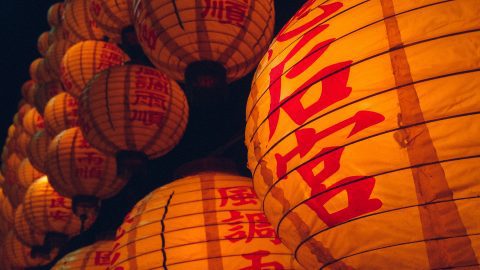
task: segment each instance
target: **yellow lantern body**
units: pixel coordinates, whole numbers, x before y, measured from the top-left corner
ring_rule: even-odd
[[[103,38],[104,34],[102,30],[96,26],[96,24],[91,15],[89,8],[89,0],[66,0],[64,3],[64,9],[62,25],[68,33],[67,37],[71,42],[75,43],[84,40],[100,40]]]
[[[50,6],[47,13],[47,19],[48,23],[51,27],[55,27],[60,25],[62,23],[62,19],[64,11],[64,4],[63,2],[59,2]]]
[[[102,199],[113,196],[120,191],[127,181],[116,177],[117,170],[115,157],[106,155],[90,145],[85,139],[82,133],[78,127],[74,127],[66,130],[57,135],[51,142],[47,152],[46,163],[46,167],[50,182],[55,189],[61,194],[72,198],[79,195],[84,196],[91,196]]]
[[[40,131],[33,135],[27,148],[27,156],[33,167],[39,171],[44,173],[46,172],[45,165],[46,167],[45,161],[48,147],[51,141],[51,137],[44,131]]]
[[[50,45],[49,40],[49,32],[46,31],[41,33],[37,40],[37,48],[39,52],[44,57]]]
[[[31,247],[36,246],[40,246],[44,245],[45,233],[42,233],[35,230],[35,227],[28,223],[25,216],[23,204],[21,204],[15,209],[14,229],[15,235],[19,241],[26,245]]]
[[[188,105],[185,95],[177,83],[158,70],[144,66],[136,65],[127,65],[112,68],[100,74],[85,90],[79,100],[79,109],[80,125],[85,136],[92,145],[105,153],[114,154],[120,151],[138,151],[144,153],[150,158],[162,156],[172,149],[180,140],[185,130],[188,119]]]
[[[50,252],[48,259],[38,257],[34,259],[31,255],[31,248],[28,246],[20,242],[16,237],[14,232],[10,231],[6,238],[3,246],[4,258],[7,263],[14,267],[22,268],[35,267],[45,265],[52,261],[58,253],[58,249],[55,249]]]
[[[92,16],[96,22],[96,25],[103,30],[106,35],[113,41],[121,41],[122,30],[126,27],[132,25],[131,17],[133,0],[90,0],[90,8]]]
[[[35,133],[44,129],[44,121],[43,117],[39,113],[36,108],[31,108],[25,115],[23,118],[23,125],[24,131],[28,133],[31,136],[35,134]]]
[[[110,262],[110,256],[113,245],[113,241],[100,241],[91,245],[81,248],[66,255],[55,264],[51,269],[54,270],[105,270],[109,266]]]
[[[28,158],[25,158],[20,164],[17,170],[17,178],[18,184],[25,188],[26,189],[36,180],[41,177],[45,174],[41,172],[34,168]]]
[[[246,144],[249,150],[249,166],[252,172],[256,191],[262,199],[265,212],[284,242],[295,254],[300,263],[308,269],[382,269],[390,267],[397,269],[435,269],[478,265],[480,255],[479,190],[480,122],[478,116],[480,101],[479,51],[480,47],[479,21],[480,7],[476,1],[459,1],[435,3],[420,1],[341,1],[322,4],[323,1],[308,1],[279,33],[257,70],[247,108]]]
[[[139,41],[145,53],[155,66],[176,80],[183,81],[185,69],[192,63],[205,60],[217,62],[224,66],[227,72],[227,80],[232,81],[242,77],[252,70],[257,64],[271,40],[274,22],[274,6],[272,0],[253,1],[249,0],[215,1],[197,1],[183,0],[174,2],[166,0],[155,1],[137,0],[134,6],[134,23]]]
[[[61,65],[61,79],[66,91],[72,95],[78,97],[86,85],[94,76],[102,71],[111,67],[121,65],[130,60],[129,58],[116,44],[100,41],[87,40],[89,41],[78,42],[70,48],[68,50],[64,56]]]
[[[63,92],[50,99],[45,108],[44,115],[45,124],[45,128],[49,135],[53,137],[62,131],[75,126],[78,126],[78,102],[76,98],[65,92]]]
[[[293,259],[290,252],[277,237],[273,229],[260,209],[261,205],[253,190],[251,179],[224,173],[206,172],[175,181],[154,191],[138,203],[127,216],[118,231],[112,253],[110,269],[190,269],[292,269]]]
[[[59,195],[50,184],[47,177],[45,176],[33,182],[26,192],[24,202],[24,211],[27,222],[33,226],[38,231],[44,233],[50,233],[52,232],[64,234],[68,236],[73,236],[80,233],[81,225],[81,220],[71,212],[72,202],[69,198]],[[87,229],[93,224],[94,220],[92,219],[87,219],[84,224],[84,228]]]

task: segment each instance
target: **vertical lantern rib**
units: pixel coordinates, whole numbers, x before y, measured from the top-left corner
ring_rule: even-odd
[[[165,230],[165,225],[164,221],[168,212],[168,208],[172,199],[173,195],[174,195],[174,191],[173,190],[169,197],[165,206],[164,207],[164,211],[162,217],[160,221],[161,225],[161,232],[162,246],[163,262],[163,266],[165,270],[168,269],[167,266],[167,255],[165,249],[165,242],[166,244],[165,238],[165,234],[164,236]]]

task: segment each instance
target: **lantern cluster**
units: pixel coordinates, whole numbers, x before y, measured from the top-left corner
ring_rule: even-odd
[[[296,259],[307,269],[431,269],[477,267],[480,253],[479,192],[480,122],[478,112],[480,108],[479,4],[472,1],[458,1],[430,4],[418,2],[378,1],[355,2],[349,1],[328,2],[308,0],[276,37],[257,69],[248,102],[245,141],[248,148],[249,167],[253,175],[256,191],[263,203],[264,211],[283,241],[295,254]]]

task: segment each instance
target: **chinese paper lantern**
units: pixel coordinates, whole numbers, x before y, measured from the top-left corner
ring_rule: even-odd
[[[12,205],[5,194],[4,193],[4,189],[0,187],[0,223],[6,223],[12,225],[14,221],[14,211]]]
[[[40,131],[33,135],[30,143],[27,148],[27,156],[33,167],[39,171],[45,173],[46,171],[45,166],[46,166],[45,162],[47,150],[51,140],[51,137],[44,131]]]
[[[65,28],[63,25],[59,25],[51,28],[51,29],[49,32],[49,43],[52,44],[61,40],[68,40],[71,42],[78,42],[76,41],[71,41],[71,39],[69,38],[71,35]]]
[[[40,131],[44,129],[44,120],[43,118],[39,113],[36,108],[31,108],[25,115],[23,118],[23,129],[27,134],[32,135],[39,131]]]
[[[127,65],[112,68],[98,75],[85,90],[79,100],[79,114],[82,130],[86,138],[93,146],[106,153],[117,155],[121,152],[142,152],[150,158],[162,156],[172,149],[179,141],[184,132],[188,118],[188,105],[184,94],[176,82],[170,79],[163,73],[155,69],[138,65]]]
[[[20,204],[15,211],[15,221],[14,232],[17,239],[25,245],[32,247],[35,247],[35,251],[39,251],[44,244],[45,237],[45,233],[42,233],[35,230],[35,227],[31,226],[27,221],[25,216],[23,204]]]
[[[68,38],[71,42],[75,43],[84,40],[103,40],[104,34],[102,30],[96,26],[96,24],[91,15],[88,4],[90,0],[66,0],[64,3],[64,9],[63,20],[62,24],[65,28],[68,33]]]
[[[59,81],[54,80],[47,83],[45,83],[37,84],[37,87],[35,91],[34,102],[35,107],[40,114],[43,115],[45,106],[50,99],[59,93],[64,91],[63,87]]]
[[[104,70],[114,66],[122,65],[129,60],[129,57],[118,47],[115,44],[101,41],[95,41],[90,40],[77,43],[69,49],[64,56],[61,65],[61,79],[66,91],[76,97],[78,97],[81,92],[89,81],[97,74]]]
[[[21,90],[22,96],[29,105],[33,106],[34,102],[34,98],[36,86],[36,83],[32,80],[28,80],[22,85]]]
[[[2,161],[1,169],[5,178],[7,183],[13,183],[17,182],[17,170],[22,160],[22,158],[15,152],[10,152],[5,154],[5,158]]]
[[[91,0],[89,4],[92,16],[95,21],[97,26],[102,29],[107,36],[113,41],[120,41],[122,38],[122,32],[128,27],[132,25],[131,17],[133,0]]]
[[[63,57],[67,51],[73,44],[73,43],[65,39],[61,39],[56,41],[50,46],[46,52],[45,58],[46,64],[48,68],[51,72],[54,77],[60,79],[61,72],[60,71],[60,67]]]
[[[111,257],[111,265],[109,269],[151,269],[155,268],[172,269],[292,269],[293,260],[291,253],[280,241],[260,208],[261,204],[253,190],[251,179],[225,173],[205,172],[175,181],[154,191],[138,203],[126,218],[118,231]]]
[[[34,257],[31,255],[32,250],[29,246],[25,245],[18,240],[12,230],[7,236],[5,241],[3,245],[4,259],[10,264],[14,267],[23,268],[31,267],[35,267],[45,265],[52,261],[58,253],[58,249],[52,250],[47,256],[43,257],[38,256]]]
[[[477,266],[480,247],[479,198],[480,182],[478,182],[480,145],[477,138],[480,131],[479,111],[480,105],[479,47],[480,5],[474,1],[457,1],[432,4],[384,0],[364,2],[341,1],[324,4],[319,1],[308,1],[278,35],[257,70],[247,108],[246,143],[249,149],[249,166],[254,177],[255,189],[262,199],[265,212],[286,245],[290,247],[301,264],[308,269],[380,269],[392,267],[398,269],[436,269]]]
[[[104,270],[110,263],[110,256],[113,244],[113,241],[100,241],[91,245],[81,248],[66,255],[55,264],[52,268],[52,270]]]
[[[187,0],[171,2],[166,0],[154,1],[139,0],[135,2],[134,15],[134,23],[137,35],[145,53],[155,66],[176,80],[183,81],[186,73],[201,73],[211,68],[216,74],[220,72],[226,73],[227,82],[241,78],[252,70],[257,64],[271,40],[274,22],[274,6],[272,0],[252,1],[237,0],[227,1],[191,1]]]
[[[18,184],[19,184],[26,189],[37,179],[45,175],[41,172],[34,168],[28,158],[23,159],[23,160],[18,167],[17,172],[17,180]]]
[[[6,183],[6,185],[4,185],[4,194],[6,195],[12,206],[12,208],[16,208],[18,205],[22,203],[25,196],[26,191],[27,190],[17,183]]]
[[[33,182],[25,194],[24,203],[24,212],[27,222],[33,226],[38,232],[46,234],[45,244],[52,246],[61,245],[68,237],[76,235],[80,233],[82,228],[86,229],[90,227],[94,221],[94,217],[89,217],[83,222],[71,212],[72,202],[69,198],[59,195],[49,183],[47,175]]]
[[[14,148],[17,155],[20,159],[26,157],[26,153],[28,145],[29,144],[32,137],[32,136],[22,129],[22,132],[18,135],[16,136],[15,141],[15,148]]]
[[[78,102],[76,98],[65,92],[63,92],[50,99],[45,108],[44,114],[45,126],[46,131],[48,132],[51,137],[55,136],[62,131],[75,126],[78,126]]]
[[[61,194],[68,197],[73,198],[73,211],[83,218],[82,215],[91,215],[96,212],[99,204],[99,199],[109,198],[119,192],[126,183],[125,179],[117,178],[117,166],[115,157],[106,155],[90,145],[84,138],[78,126],[64,131],[57,135],[51,142],[47,152],[46,161],[46,167],[50,182],[55,189]]]
[[[43,56],[45,55],[50,45],[49,42],[49,32],[45,31],[47,32],[44,32],[38,37],[37,42],[37,48],[40,54]]]
[[[48,82],[54,79],[54,78],[51,73],[47,68],[44,58],[36,58],[31,64],[29,68],[29,72],[30,76],[34,81],[42,83]]]
[[[47,19],[48,23],[51,27],[55,27],[60,25],[62,23],[62,19],[64,10],[64,4],[63,2],[59,2],[50,6],[49,10],[48,8]]]

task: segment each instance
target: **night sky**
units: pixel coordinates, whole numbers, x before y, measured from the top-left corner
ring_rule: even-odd
[[[202,105],[192,109],[188,127],[183,139],[175,149],[164,157],[149,162],[147,172],[134,177],[120,194],[111,199],[104,201],[100,215],[95,225],[81,236],[72,239],[62,254],[91,243],[106,233],[114,231],[121,222],[124,216],[134,204],[152,190],[172,180],[174,171],[180,164],[206,156],[215,156],[226,157],[234,161],[237,165],[241,174],[249,175],[246,165],[246,150],[243,144],[243,135],[245,120],[245,108],[253,72],[242,79],[229,85],[227,100],[214,106]],[[8,127],[12,122],[13,117],[17,110],[17,105],[21,98],[20,87],[29,77],[28,70],[30,63],[40,55],[37,50],[37,38],[41,33],[50,29],[46,19],[47,10],[54,3],[59,2],[52,0],[11,0],[3,1],[0,16],[2,29],[1,74],[3,85],[0,92],[1,97],[0,143],[4,143]],[[276,0],[276,32],[282,27],[293,14],[306,1],[296,0]],[[50,269],[46,267],[35,269]]]

